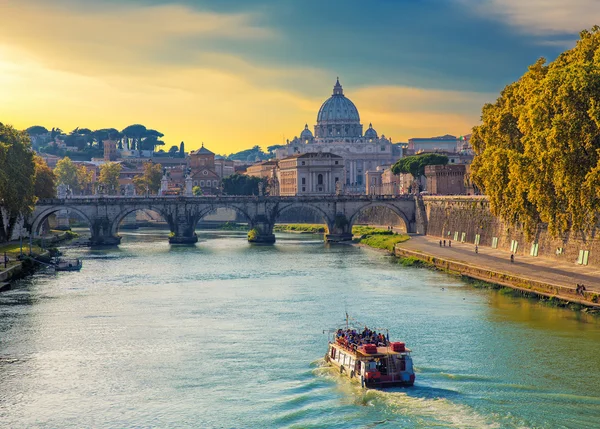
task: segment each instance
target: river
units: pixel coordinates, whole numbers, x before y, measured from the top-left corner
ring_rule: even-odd
[[[38,273],[0,296],[0,428],[420,428],[600,428],[600,318],[470,286],[458,278],[440,272],[403,266],[375,250],[346,245],[327,246],[314,235],[278,234],[276,246],[249,246],[243,232],[199,232],[202,239],[195,247],[170,247],[164,231],[142,229],[124,233],[123,243],[118,249],[98,250],[83,248],[68,249],[67,254],[84,258],[82,272]],[[413,389],[364,390],[321,365],[328,341],[322,330],[341,324],[345,310],[368,325],[389,327],[391,339],[403,339],[412,350],[418,378]]]

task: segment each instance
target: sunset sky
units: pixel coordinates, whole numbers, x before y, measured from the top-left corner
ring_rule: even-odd
[[[312,130],[320,104],[330,95],[338,75],[347,95],[358,107],[365,129],[371,121],[378,132],[399,141],[442,134],[467,134],[478,123],[482,104],[494,100],[505,85],[515,80],[540,56],[552,59],[575,43],[579,31],[600,22],[600,3],[596,0],[355,0],[180,0],[0,0],[0,122],[23,129],[35,124],[69,131],[76,127],[121,129],[130,124],[140,123],[163,132],[167,148],[184,140],[188,151],[204,144],[216,153],[226,154],[257,145],[266,147],[297,136],[307,122]]]

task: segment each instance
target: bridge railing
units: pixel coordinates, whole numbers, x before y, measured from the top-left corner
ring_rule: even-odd
[[[381,201],[413,201],[414,195],[363,195],[352,195],[276,196],[235,196],[231,195],[197,196],[85,196],[72,197],[61,199],[40,199],[37,203],[38,206],[43,205],[63,205],[67,206],[71,205],[114,204],[167,203],[175,203],[179,202],[192,203],[217,204],[221,203],[252,202],[260,201],[267,202],[297,202],[301,203],[336,202],[357,202],[362,201],[366,202]]]

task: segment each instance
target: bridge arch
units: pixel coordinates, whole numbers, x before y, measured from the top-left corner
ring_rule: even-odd
[[[328,229],[330,231],[335,220],[331,218],[330,214],[318,206],[313,204],[300,202],[293,202],[291,203],[283,204],[274,214],[273,222],[278,223],[279,219],[282,214],[294,209],[308,209],[314,213],[321,217]]]
[[[90,230],[90,234],[93,234],[93,228],[92,222],[88,216],[81,210],[74,207],[68,206],[54,206],[43,209],[40,213],[34,214],[34,217],[31,221],[29,230],[33,237],[39,236],[39,230],[41,226],[46,219],[53,214],[63,210],[71,211],[77,213],[80,217],[84,219],[87,224]]]
[[[144,210],[152,211],[157,213],[169,224],[169,228],[172,230],[169,220],[164,210],[159,207],[152,205],[141,207],[131,207],[124,209],[120,212],[117,215],[114,219],[111,226],[111,233],[113,236],[117,236],[120,224],[126,216],[137,211],[146,211]]]
[[[249,225],[252,223],[252,218],[248,211],[242,208],[235,204],[229,203],[221,203],[223,204],[213,205],[200,209],[198,213],[196,220],[195,218],[194,231],[196,228],[198,223],[204,218],[209,215],[215,213],[219,209],[225,208],[230,209],[241,215]]]
[[[374,201],[363,205],[356,209],[356,211],[348,218],[350,229],[355,224],[357,220],[359,215],[367,209],[374,207],[383,207],[388,209],[395,213],[403,222],[407,232],[412,232],[412,225],[410,220],[406,213],[395,205],[387,202],[381,201]]]

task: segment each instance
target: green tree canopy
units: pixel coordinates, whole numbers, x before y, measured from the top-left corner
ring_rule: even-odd
[[[58,185],[63,184],[68,186],[74,191],[79,191],[79,184],[77,172],[77,167],[69,157],[65,157],[57,162],[54,172]]]
[[[45,134],[49,133],[48,129],[42,126],[37,125],[27,128],[26,130],[29,135],[34,136]]]
[[[402,158],[393,165],[391,169],[394,174],[406,173],[405,174],[410,173],[415,180],[425,175],[425,167],[428,165],[446,165],[448,162],[448,156],[434,153],[426,153]]]
[[[119,177],[122,167],[119,163],[113,162],[109,162],[104,164],[100,167],[100,174],[99,178],[98,183],[102,185],[109,194],[113,195],[118,193],[119,187]]]
[[[3,213],[0,213],[0,241],[5,241],[9,239],[20,216],[24,216],[32,210],[34,202],[34,182],[35,166],[29,138],[27,132],[15,130],[12,126],[6,126],[0,123],[0,203]]]
[[[535,232],[540,222],[547,223],[549,231],[555,236],[568,231],[582,232],[589,231],[597,225],[600,206],[600,27],[596,26],[590,31],[583,31],[575,47],[563,53],[549,65],[542,57],[517,81],[505,87],[494,104],[486,104],[482,111],[482,124],[474,128],[471,142],[476,153],[472,168],[472,179],[489,197],[492,212],[508,222],[521,225],[529,235]]]
[[[141,194],[145,193],[147,188],[152,194],[157,194],[159,190],[161,185],[162,173],[162,168],[161,164],[155,164],[151,162],[146,162],[148,163],[144,163],[144,174],[136,176],[132,180],[137,192]]]
[[[54,174],[43,159],[39,156],[34,156],[35,167],[34,184],[36,198],[56,198],[56,178]]]
[[[228,195],[258,195],[258,184],[261,182],[265,183],[263,179],[257,177],[237,174],[235,174],[230,176],[223,179],[223,192]]]

